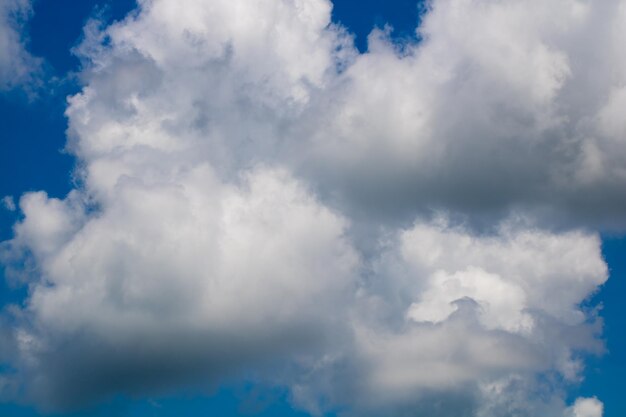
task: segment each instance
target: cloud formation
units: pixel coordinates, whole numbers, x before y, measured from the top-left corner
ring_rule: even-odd
[[[38,71],[40,64],[40,60],[32,56],[26,49],[25,44],[25,40],[22,30],[25,21],[29,16],[31,12],[31,4],[29,0],[0,0],[0,91],[6,91],[14,88],[32,83],[33,79],[33,74]]]
[[[330,99],[330,113],[314,134],[315,166],[341,184],[349,199],[410,219],[417,210],[448,210],[468,217],[474,222],[521,211],[552,225],[561,224],[623,229],[625,209],[622,197],[624,158],[621,100],[626,68],[620,49],[625,17],[624,2],[612,1],[599,5],[577,0],[520,3],[484,1],[434,0],[418,31],[423,41],[415,45],[396,46],[383,31],[371,34],[368,54],[359,56],[340,78],[345,88]]]
[[[316,349],[327,336],[326,331],[341,323],[342,315],[327,315],[350,296],[357,256],[344,238],[345,220],[317,203],[303,187],[283,172],[260,169],[243,175],[240,185],[220,184],[207,166],[200,166],[169,183],[149,184],[133,178],[118,184],[115,199],[97,215],[88,216],[77,195],[64,201],[48,199],[44,193],[27,194],[19,204],[26,217],[16,228],[16,237],[11,243],[14,252],[27,248],[37,269],[25,314],[35,321],[30,329],[20,329],[17,335],[18,353],[31,380],[31,389],[38,400],[53,405],[71,404],[78,397],[89,400],[109,391],[141,388],[156,376],[156,384],[202,372],[219,374],[241,368],[253,357],[257,362],[276,358],[294,351]],[[174,365],[169,357],[181,358]]]
[[[320,391],[339,402],[346,398],[358,398],[359,415],[403,415],[417,409],[428,415],[452,412],[448,410],[435,411],[426,408],[433,398],[450,396],[449,402],[465,403],[463,413],[489,416],[510,415],[555,415],[563,409],[553,403],[532,399],[537,375],[553,373],[571,382],[579,381],[583,367],[581,352],[602,352],[602,345],[597,339],[598,324],[580,308],[580,303],[607,279],[607,270],[600,253],[600,243],[597,237],[577,232],[557,234],[506,226],[496,235],[477,237],[463,229],[440,222],[436,224],[418,223],[397,235],[372,265],[372,272],[361,282],[351,314],[354,337],[353,344],[333,361],[317,364],[311,380],[299,382],[295,386],[303,404],[311,402],[309,396]],[[337,382],[351,393],[337,391]],[[515,396],[528,395],[521,404]],[[319,384],[326,379],[334,382],[329,385]]]
[[[581,398],[577,399],[574,405],[570,409],[570,415],[574,417],[602,417],[603,413],[603,405],[597,398],[593,397],[594,398]]]
[[[368,53],[358,54],[347,30],[331,23],[331,3],[325,0],[199,1],[145,0],[124,20],[105,27],[92,20],[77,51],[83,61],[84,89],[68,100],[68,148],[77,158],[77,187],[64,199],[49,198],[44,192],[24,194],[19,205],[24,217],[0,252],[8,277],[29,287],[24,306],[6,306],[1,354],[16,372],[4,376],[4,395],[21,392],[44,408],[59,409],[123,394],[162,392],[181,386],[212,384],[254,373],[262,383],[289,386],[293,404],[316,415],[341,407],[356,415],[565,416],[602,416],[602,405],[597,399],[581,399],[569,407],[562,390],[584,378],[584,355],[602,352],[601,323],[594,308],[581,306],[608,279],[597,230],[624,230],[624,158],[622,105],[625,101],[626,63],[620,48],[626,21],[626,2],[613,0],[598,4],[580,0],[527,1],[434,0],[418,28],[419,44],[396,44],[384,29],[371,32]]]

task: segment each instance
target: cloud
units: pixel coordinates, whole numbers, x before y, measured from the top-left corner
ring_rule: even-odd
[[[105,400],[117,394],[140,395],[191,386],[211,386],[232,378],[252,377],[260,383],[289,386],[293,403],[315,415],[343,407],[355,415],[395,415],[558,416],[587,406],[566,406],[563,390],[584,378],[584,356],[602,352],[601,320],[592,307],[580,307],[608,279],[597,230],[624,230],[623,122],[619,121],[626,65],[619,54],[626,9],[618,0],[597,4],[580,0],[531,1],[441,0],[432,1],[419,29],[419,44],[396,44],[383,29],[371,33],[368,53],[358,55],[346,30],[330,22],[332,4],[325,0],[199,1],[144,0],[126,19],[103,28],[97,20],[86,24],[84,41],[76,50],[84,64],[82,91],[68,99],[68,150],[77,157],[76,188],[63,200],[39,192],[24,194],[19,205],[24,218],[14,226],[14,239],[2,243],[0,254],[8,277],[29,287],[24,305],[6,307],[2,356],[15,372],[3,378],[43,408],[60,409]]]
[[[20,360],[36,399],[46,405],[63,406],[78,400],[92,400],[116,390],[142,390],[145,386],[169,384],[186,374],[185,381],[213,375],[226,376],[254,359],[254,365],[290,354],[292,350],[318,349],[342,319],[341,307],[350,296],[357,256],[344,239],[345,220],[317,203],[302,186],[283,172],[261,169],[245,174],[238,185],[220,183],[207,166],[200,166],[167,183],[146,183],[132,178],[117,186],[116,200],[96,214],[87,217],[80,202],[47,198],[43,193],[27,194],[19,204],[26,217],[17,227],[11,250],[17,252],[25,248],[38,266],[23,319],[29,325],[16,331]]]
[[[3,196],[2,202],[3,206],[9,211],[15,211],[16,209],[15,201],[14,200],[12,196],[5,196],[4,198]]]
[[[5,91],[10,90],[19,86],[24,86],[33,82],[33,74],[38,71],[40,64],[40,60],[32,56],[26,49],[24,36],[22,30],[25,21],[31,13],[31,4],[29,0],[0,0],[0,91]]]
[[[549,225],[582,225],[623,230],[624,203],[618,190],[623,184],[623,132],[618,111],[626,69],[618,49],[625,17],[623,2],[614,1],[598,6],[585,1],[569,0],[518,4],[510,2],[442,0],[432,2],[418,32],[423,40],[415,45],[395,45],[385,32],[375,31],[370,35],[369,54],[359,55],[342,75],[339,89],[324,104],[331,114],[323,116],[313,134],[313,153],[306,156],[316,181],[329,181],[331,188],[341,184],[346,205],[378,210],[379,215],[411,221],[416,212],[453,211],[478,224],[491,223],[495,217],[517,212],[529,213]]]
[[[573,406],[569,410],[571,416],[576,417],[603,417],[603,403],[593,396],[592,398],[578,398]]]
[[[81,50],[91,67],[88,87],[73,99],[69,111],[72,134],[82,139],[72,142],[78,155],[91,159],[99,152],[145,145],[152,149],[187,151],[192,148],[225,175],[258,161],[287,165],[343,211],[410,223],[415,216],[445,210],[479,225],[523,211],[547,225],[576,226],[623,230],[625,204],[618,190],[623,187],[621,137],[619,112],[626,65],[618,59],[624,10],[616,0],[599,7],[580,0],[556,0],[531,7],[486,1],[441,0],[433,2],[419,30],[421,43],[396,46],[385,32],[375,31],[370,35],[369,52],[358,56],[346,31],[330,24],[329,2],[262,3],[236,9],[217,3],[210,8],[191,2],[184,13],[160,1],[143,3],[142,12],[101,32],[93,23]],[[100,182],[98,171],[106,161],[101,161],[87,172],[87,179]],[[599,20],[609,29],[598,30]]]
[[[600,252],[600,241],[596,236],[575,232],[557,234],[505,225],[496,235],[475,236],[466,230],[441,222],[437,224],[418,223],[397,235],[372,265],[373,272],[361,284],[351,315],[355,343],[333,360],[317,364],[314,371],[296,385],[299,401],[304,405],[312,403],[311,396],[321,392],[340,403],[347,398],[353,399],[349,406],[356,406],[358,415],[404,415],[399,409],[436,413],[426,405],[450,397],[447,401],[464,403],[463,408],[468,415],[497,416],[515,409],[517,415],[555,415],[563,410],[562,405],[549,412],[536,411],[555,406],[549,402],[559,398],[556,391],[549,401],[531,400],[537,387],[536,375],[555,374],[572,382],[579,380],[582,370],[581,353],[586,352],[599,353],[603,349],[596,337],[599,325],[579,305],[607,279],[607,270]],[[336,392],[338,384],[350,393]]]

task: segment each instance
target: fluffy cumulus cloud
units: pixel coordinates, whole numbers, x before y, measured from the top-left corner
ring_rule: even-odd
[[[594,398],[581,398],[577,399],[575,403],[569,410],[569,416],[578,417],[602,417],[603,413],[603,405],[597,398],[593,397]]]
[[[315,157],[309,162],[337,182],[342,183],[350,201],[409,219],[418,210],[449,209],[478,221],[520,210],[545,220],[549,224],[585,224],[601,227],[624,228],[624,201],[620,190],[624,183],[624,133],[620,99],[626,74],[623,53],[618,52],[623,35],[624,3],[617,0],[598,5],[585,1],[514,2],[433,0],[418,32],[423,40],[416,45],[395,46],[384,32],[375,32],[370,36],[369,53],[358,57],[342,76],[344,89],[331,100],[332,115],[315,128]]]
[[[192,386],[208,386],[253,375],[256,382],[288,387],[292,404],[315,415],[338,409],[357,416],[380,415],[601,417],[602,403],[593,397],[566,404],[564,390],[584,379],[584,356],[603,352],[599,312],[585,303],[607,279],[598,230],[621,231],[626,226],[624,117],[626,62],[622,49],[626,16],[625,1],[552,0],[548,1],[432,0],[417,31],[420,42],[397,44],[386,29],[371,32],[368,53],[358,54],[346,29],[331,23],[332,4],[326,0],[199,1],[143,0],[126,19],[103,28],[96,20],[86,24],[84,42],[76,49],[83,63],[83,90],[68,99],[68,150],[77,157],[76,189],[63,199],[50,198],[43,192],[24,194],[18,205],[23,217],[0,252],[8,279],[29,289],[24,304],[4,306],[0,354],[11,370],[2,376],[0,391],[4,396],[23,396],[45,408],[61,409],[121,395],[139,395]]]
[[[29,0],[0,0],[0,91],[4,91],[12,89],[18,86],[32,83],[33,79],[33,75],[38,69],[40,64],[38,59],[33,57],[26,49],[24,36],[22,30],[25,21],[31,11],[31,5]]]
[[[358,398],[358,415],[404,415],[418,410],[426,415],[449,415],[451,409],[431,410],[432,402],[446,401],[457,405],[454,414],[489,416],[512,415],[559,415],[564,407],[551,396],[548,402],[533,400],[536,375],[552,374],[574,383],[582,376],[581,352],[601,352],[603,346],[595,339],[599,324],[580,307],[580,303],[606,279],[607,271],[601,256],[598,237],[578,232],[549,233],[506,225],[495,235],[475,237],[465,229],[440,221],[433,224],[419,223],[400,233],[384,246],[382,255],[371,264],[371,271],[361,283],[351,315],[354,338],[348,349],[314,367],[313,375],[295,383],[301,404],[316,404],[310,399],[319,392],[339,402],[346,398]],[[330,381],[338,381],[351,395],[339,390]]]
[[[79,391],[82,399],[92,400],[112,389],[140,389],[156,376],[156,385],[199,373],[225,375],[252,360],[263,361],[289,354],[293,350],[317,349],[342,321],[342,314],[333,306],[347,303],[358,257],[344,238],[345,220],[321,205],[285,172],[260,169],[243,175],[238,185],[220,183],[207,166],[200,166],[167,183],[147,183],[135,178],[119,183],[112,204],[88,216],[78,194],[63,201],[47,198],[44,193],[28,194],[20,203],[26,219],[16,227],[16,237],[11,243],[12,252],[27,248],[37,269],[24,319],[31,323],[16,333],[17,352],[36,399],[51,406],[71,404]],[[169,358],[180,357],[173,366]]]

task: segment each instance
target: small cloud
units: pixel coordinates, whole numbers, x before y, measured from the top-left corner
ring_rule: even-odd
[[[581,398],[576,399],[574,404],[569,410],[568,416],[575,417],[602,417],[604,409],[603,403],[595,397],[589,398]]]
[[[12,212],[16,211],[16,205],[13,197],[8,195],[2,198],[2,204],[4,208]]]

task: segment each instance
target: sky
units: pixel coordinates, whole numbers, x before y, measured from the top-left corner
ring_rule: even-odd
[[[434,0],[430,2],[366,0],[212,0],[88,0],[0,0],[0,267],[0,416],[334,416],[619,417],[626,412],[621,389],[626,363],[622,297],[626,290],[626,114],[625,1],[572,0]]]

